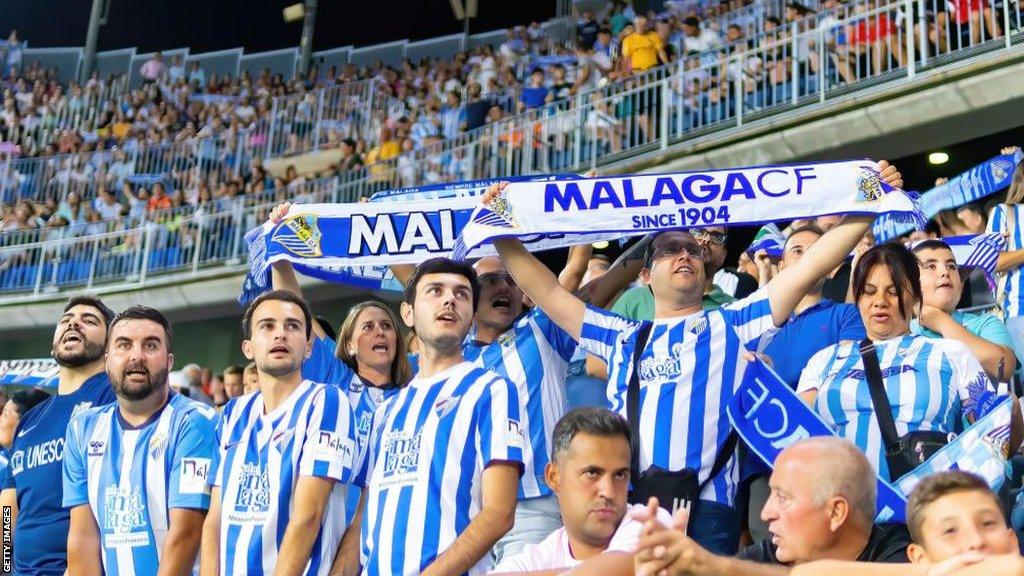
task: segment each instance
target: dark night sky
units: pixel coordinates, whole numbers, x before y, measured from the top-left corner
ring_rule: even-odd
[[[112,0],[109,22],[100,32],[99,49],[106,50],[136,46],[140,52],[185,47],[196,53],[243,46],[249,53],[298,46],[302,23],[286,24],[282,18],[282,8],[302,0]],[[463,23],[455,20],[448,0],[402,0],[380,1],[320,0],[314,42],[314,50],[350,45],[363,46],[407,38],[414,40],[461,32]],[[0,0],[0,32],[5,38],[9,29],[15,28],[33,47],[84,46],[92,0]],[[542,21],[554,15],[555,0],[479,0],[479,17],[471,22],[471,32],[483,32],[533,20]]]

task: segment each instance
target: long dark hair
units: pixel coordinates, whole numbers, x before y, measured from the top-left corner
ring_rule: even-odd
[[[875,246],[861,256],[854,271],[852,280],[854,297],[857,302],[863,296],[867,279],[871,271],[877,266],[883,266],[887,269],[894,284],[902,291],[909,288],[918,303],[923,300],[920,284],[920,273],[918,260],[911,251],[901,244],[895,243],[888,243]],[[906,309],[902,296],[899,300],[899,310],[905,318],[911,317],[911,311]]]

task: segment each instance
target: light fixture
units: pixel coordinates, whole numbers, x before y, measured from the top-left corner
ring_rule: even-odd
[[[292,23],[300,21],[305,17],[305,7],[303,3],[299,2],[288,6],[283,9],[283,18],[286,23]]]
[[[928,160],[930,164],[935,165],[940,165],[946,163],[949,159],[948,153],[944,152],[933,152],[928,155]]]
[[[592,248],[600,250],[608,248],[610,242],[606,241],[598,241],[593,243],[592,244]]]

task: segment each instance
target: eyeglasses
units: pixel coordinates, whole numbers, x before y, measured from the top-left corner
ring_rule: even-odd
[[[479,283],[483,286],[494,286],[503,283],[509,287],[516,288],[516,284],[510,273],[504,272],[493,272],[483,274],[478,277]]]
[[[652,260],[664,257],[677,257],[684,253],[688,256],[697,260],[702,261],[706,258],[706,251],[704,247],[696,243],[688,242],[681,240],[667,240],[654,247]]]
[[[697,240],[708,241],[717,245],[724,245],[727,240],[727,233],[711,231],[703,229],[697,229],[690,232]]]

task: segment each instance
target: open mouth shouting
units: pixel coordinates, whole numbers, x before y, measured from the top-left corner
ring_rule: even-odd
[[[61,345],[65,345],[84,342],[84,337],[79,331],[72,329],[68,329],[62,336],[60,342]]]
[[[492,309],[501,312],[510,313],[512,308],[512,301],[510,297],[506,295],[502,295],[494,298],[491,302]]]

